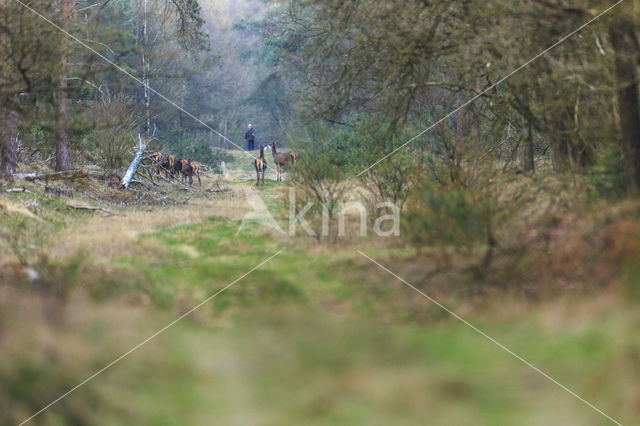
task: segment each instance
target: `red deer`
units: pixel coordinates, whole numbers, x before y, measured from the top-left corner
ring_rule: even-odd
[[[264,175],[267,168],[267,162],[264,156],[264,145],[260,145],[259,148],[260,157],[254,160],[254,166],[256,171],[257,177],[257,181],[256,186],[258,186],[260,182],[260,173],[262,173],[262,183],[264,187]]]
[[[178,163],[180,164],[178,168],[182,175],[182,180],[185,184],[188,177],[189,182],[189,186],[193,184],[193,177],[195,174],[198,179],[201,187],[200,178],[198,172],[199,168],[198,164],[191,161],[191,159],[180,159]]]
[[[295,167],[298,159],[298,154],[293,152],[285,153],[278,153],[276,147],[276,142],[271,142],[270,144],[272,148],[272,153],[275,165],[276,165],[277,181],[282,181],[282,166],[290,166]]]
[[[161,164],[161,169],[165,171],[165,176],[168,180],[170,174],[174,174],[175,159],[175,155],[167,155],[163,160]]]
[[[191,164],[193,172],[192,174],[197,177],[200,187],[202,185],[200,177],[200,167],[199,163],[193,162],[192,160]]]
[[[183,184],[186,180],[186,173],[188,172],[187,168],[189,168],[189,160],[182,158],[177,161],[176,161],[174,170],[182,177]]]
[[[161,152],[157,151],[152,153],[152,171],[153,175],[160,175],[162,166],[163,159],[163,155]]]
[[[296,152],[292,151],[288,153],[292,158],[292,163],[294,167],[297,163],[298,159],[298,154]]]
[[[182,163],[183,159],[175,159],[173,165],[172,170],[172,174],[175,175],[180,175],[182,171]]]

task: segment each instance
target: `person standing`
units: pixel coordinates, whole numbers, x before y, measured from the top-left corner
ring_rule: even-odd
[[[247,142],[247,150],[250,151],[254,150],[255,134],[255,130],[252,125],[253,124],[248,124],[248,129],[245,135],[245,139]]]

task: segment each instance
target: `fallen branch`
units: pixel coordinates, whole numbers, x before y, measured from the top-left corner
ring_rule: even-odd
[[[159,186],[153,179],[145,175],[138,171],[136,172],[136,176],[140,178],[140,179],[144,179],[150,181],[152,185],[157,186]]]
[[[5,190],[5,192],[10,193],[34,193],[23,187],[24,188],[10,188]]]
[[[162,175],[158,175],[158,177],[170,183],[176,183],[185,187],[186,190],[194,191],[198,189],[194,187],[189,185],[188,185],[180,180],[180,179],[172,175],[169,175],[172,180],[168,179]]]
[[[26,181],[43,180],[70,180],[83,178],[87,178],[89,175],[88,170],[70,170],[57,172],[47,173],[19,173],[14,175],[14,178],[28,180]]]
[[[130,185],[132,184],[136,184],[141,186],[148,191],[151,191],[151,188],[143,182],[140,180],[135,178],[130,181]]]
[[[78,205],[67,203],[67,207],[69,207],[73,209],[82,210],[97,211],[101,211],[108,215],[119,216],[127,216],[101,207],[90,206]]]

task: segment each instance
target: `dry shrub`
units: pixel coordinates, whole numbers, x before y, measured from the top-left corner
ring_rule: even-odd
[[[136,122],[135,101],[123,94],[112,96],[107,92],[102,95],[101,101],[98,105],[95,112],[95,129],[91,136],[95,149],[95,162],[107,171],[113,171],[123,166],[128,156],[128,149],[132,144],[132,136],[134,132]]]

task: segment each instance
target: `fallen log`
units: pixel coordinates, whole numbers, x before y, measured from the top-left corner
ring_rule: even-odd
[[[5,192],[10,193],[34,193],[23,187],[24,188],[10,188],[5,190]]]
[[[106,209],[102,207],[89,206],[72,204],[67,202],[66,206],[73,209],[82,210],[97,211],[101,211],[108,215],[119,216],[125,216],[125,215]]]
[[[141,138],[139,134],[140,144],[138,150],[125,175],[122,180],[122,186],[127,189],[139,165],[143,158],[144,149],[147,147],[142,142]]]
[[[70,180],[84,178],[88,178],[89,175],[88,170],[84,169],[85,170],[70,170],[57,172],[45,173],[19,173],[14,175],[14,178],[19,179],[23,179],[28,181],[41,180]]]

